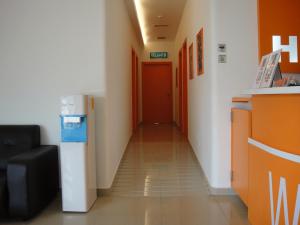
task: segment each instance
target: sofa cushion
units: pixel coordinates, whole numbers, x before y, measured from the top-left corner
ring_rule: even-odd
[[[7,151],[0,151],[0,171],[2,170],[6,171],[8,162],[10,159],[18,155],[19,153],[20,155],[20,151],[16,150],[11,150]]]
[[[0,217],[2,218],[7,216],[8,202],[8,197],[7,184],[6,175],[6,171],[0,170]]]
[[[0,125],[0,152],[6,151],[21,152],[19,153],[25,152],[36,147],[40,146],[40,127],[35,125]],[[6,156],[10,154],[8,153],[3,155]]]

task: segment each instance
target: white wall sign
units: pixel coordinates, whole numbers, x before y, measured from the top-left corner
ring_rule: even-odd
[[[287,45],[283,45],[281,41],[281,36],[273,36],[273,51],[276,51],[282,49],[282,52],[288,52],[290,56],[289,55],[289,59],[290,63],[298,63],[298,43],[297,36],[289,36],[289,44]],[[281,58],[280,61],[281,63]]]
[[[227,56],[222,54],[223,55],[218,55],[218,62],[221,63],[227,63]]]
[[[227,44],[218,44],[218,52],[225,53],[226,53],[227,50],[226,45]]]

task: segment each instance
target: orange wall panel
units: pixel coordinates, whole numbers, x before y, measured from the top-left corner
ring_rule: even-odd
[[[281,42],[284,46],[289,44],[289,36],[298,36],[298,63],[289,63],[289,53],[282,53],[282,59],[281,68],[283,72],[290,73],[300,73],[300,65],[299,61],[300,55],[300,18],[299,14],[300,8],[300,0],[258,0],[258,11],[259,33],[259,51],[260,57],[269,53],[273,51],[272,44],[272,36],[275,35],[281,36]]]
[[[253,112],[252,124],[253,134],[253,139],[275,148],[291,153],[296,154],[300,154],[300,95],[257,95],[252,98]]]

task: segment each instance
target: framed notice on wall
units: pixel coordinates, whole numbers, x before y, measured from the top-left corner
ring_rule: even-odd
[[[189,47],[189,78],[192,79],[193,79],[194,75],[194,66],[193,51],[193,42]]]
[[[197,66],[197,74],[200,75],[204,74],[204,52],[203,47],[204,49],[203,40],[203,28],[201,28],[201,29],[197,35]]]

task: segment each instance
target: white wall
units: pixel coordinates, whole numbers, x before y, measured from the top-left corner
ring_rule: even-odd
[[[77,93],[94,93],[98,96],[96,101],[97,109],[97,155],[102,156],[104,147],[104,126],[105,116],[103,108],[106,95],[105,76],[105,69],[106,65],[104,47],[105,49],[105,38],[103,34],[105,30],[105,0],[84,1],[80,0],[54,0],[50,1],[38,0],[19,1],[15,0],[5,0],[0,2],[0,28],[1,32],[0,41],[0,106],[0,124],[38,124],[42,126],[42,144],[59,144],[60,138],[59,116],[60,112],[60,96]],[[98,171],[103,171],[100,166]]]
[[[104,54],[101,50],[105,45],[105,39],[102,34],[105,28],[104,1],[99,0],[83,1],[77,0],[73,1],[63,0],[44,1],[38,0],[19,1],[15,0],[5,0],[0,2],[0,27],[1,31],[0,40],[0,96],[1,110],[0,123],[40,123],[43,127],[42,143],[52,143],[57,144],[59,139],[59,118],[60,106],[59,97],[64,94],[96,90],[102,95],[105,91],[105,65]]]
[[[110,187],[115,171],[131,134],[131,99],[131,78],[130,74],[131,46],[135,41],[123,1],[115,0],[29,0],[25,1],[11,0],[2,0],[0,4],[0,106],[0,124],[38,124],[42,126],[42,144],[60,144],[60,132],[59,121],[60,105],[59,98],[63,95],[82,93],[93,94],[97,96],[96,103],[96,135],[98,188],[106,188]]]
[[[188,46],[193,42],[194,44],[194,79],[188,81],[188,94],[189,140],[211,184],[212,174],[212,153],[211,149],[213,148],[212,133],[212,112],[213,90],[213,77],[212,56],[212,25],[211,0],[187,0],[186,4],[175,42],[175,51],[178,53],[186,38]],[[204,75],[200,76],[196,76],[196,36],[202,27],[204,28]],[[178,68],[178,56],[175,61]],[[178,110],[176,110],[177,114],[176,118],[178,119]]]
[[[194,41],[194,59],[196,63],[196,35],[203,26],[204,30],[204,75],[200,76],[194,75],[194,79],[189,81],[188,85],[189,105],[189,140],[202,166],[211,186],[215,188],[230,188],[230,116],[231,98],[240,94],[241,90],[249,88],[255,75],[257,66],[257,24],[256,1],[240,0],[241,1],[233,0],[226,1],[218,0],[187,0],[184,12],[175,42],[175,51],[178,52],[186,37],[188,45]],[[227,44],[228,51],[228,64],[218,64],[217,55],[217,43],[223,43]],[[194,70],[196,74],[196,65],[194,62]]]
[[[108,175],[105,188],[109,188],[111,185],[121,159],[132,134],[132,102],[131,98],[132,94],[131,71],[131,53],[133,48],[141,60],[141,45],[143,44],[138,42],[127,12],[125,1],[115,0],[107,0],[106,13],[107,11],[106,48],[107,70],[107,134],[107,147],[108,157],[106,161],[107,163]]]
[[[250,88],[256,76],[258,63],[258,33],[257,10],[257,5],[256,1],[240,0],[228,0],[225,2],[222,0],[217,0],[215,4],[215,16],[216,20],[215,29],[215,39],[216,43],[215,47],[217,47],[217,43],[226,43],[228,50],[228,62],[225,64],[217,64],[217,56],[215,56],[216,78],[216,93],[215,122],[216,128],[214,136],[215,140],[215,149],[213,158],[215,159],[213,173],[214,175],[213,186],[218,187],[230,187],[230,181],[231,158],[230,143],[231,137],[230,128],[231,124],[230,119],[231,99],[235,96],[239,96],[242,90]]]

